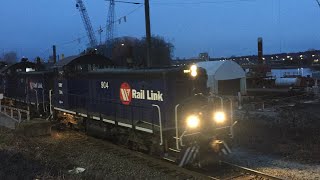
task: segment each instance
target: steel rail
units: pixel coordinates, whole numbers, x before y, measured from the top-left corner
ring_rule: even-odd
[[[276,180],[284,180],[278,177],[273,176],[262,172],[260,172],[256,170],[251,169],[246,167],[241,166],[231,163],[223,161],[220,162],[223,164],[224,164],[234,167],[244,170],[256,175],[269,179]]]
[[[157,158],[148,154],[133,150],[129,149],[121,145],[117,145],[107,141],[88,136],[82,132],[76,132],[72,131],[75,135],[82,136],[86,136],[88,141],[82,144],[94,147],[98,149],[102,149],[103,151],[108,152],[117,156],[129,159],[134,159],[135,162],[142,163],[149,167],[157,170],[168,175],[168,176],[173,177],[176,179],[188,179],[215,180],[219,180],[219,179],[200,173],[195,171],[180,167],[163,159]]]

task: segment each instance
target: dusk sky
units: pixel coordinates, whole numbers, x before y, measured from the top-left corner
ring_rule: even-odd
[[[257,37],[263,37],[265,54],[284,52],[296,52],[311,49],[320,49],[320,9],[315,0],[150,0],[151,26],[152,34],[161,36],[175,46],[174,57],[196,57],[201,52],[208,52],[211,57],[250,55],[257,53]],[[52,45],[56,43],[59,54],[71,55],[76,54],[87,47],[88,41],[82,20],[73,0],[2,0],[0,12],[0,49],[1,55],[8,51],[16,51],[19,57],[25,56],[31,59],[37,56],[47,59],[51,52]],[[145,36],[144,15],[144,7],[140,5],[116,3],[116,19],[127,15],[127,22],[116,23],[116,36],[127,36],[140,37]],[[94,29],[98,30],[99,26],[106,27],[109,2],[102,0],[84,0]],[[104,28],[101,39],[104,41],[106,32]],[[101,36],[97,32],[96,36],[99,42]],[[128,0],[126,1],[143,2],[143,0]]]

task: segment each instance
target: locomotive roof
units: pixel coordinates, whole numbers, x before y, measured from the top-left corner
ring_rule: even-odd
[[[22,61],[24,62],[19,62],[12,64],[6,66],[0,69],[0,73],[6,73],[6,71],[12,68],[19,67],[26,67],[30,65],[33,66],[37,65],[36,64],[32,62],[26,61]]]
[[[148,69],[146,68],[142,69],[126,68],[110,68],[100,69],[93,71],[88,72],[94,74],[112,73],[147,73],[162,73],[175,72],[180,71],[185,69],[187,68],[179,67],[168,67],[166,68],[163,67],[159,68],[152,68]]]
[[[28,72],[20,72],[20,74],[46,74],[53,73],[53,71],[32,71]]]
[[[53,67],[54,68],[61,68],[68,65],[73,64],[87,64],[91,61],[98,62],[104,64],[113,65],[112,61],[109,59],[101,55],[93,54],[89,54],[85,55],[82,55],[70,56],[63,59],[62,59],[56,63]]]
[[[12,65],[8,65],[6,66],[5,66],[0,69],[0,73],[4,72],[4,71],[9,68],[7,67]]]
[[[74,60],[80,57],[79,55],[74,55],[76,56],[70,56],[62,59],[57,62],[54,66],[55,67],[62,67],[68,64]]]

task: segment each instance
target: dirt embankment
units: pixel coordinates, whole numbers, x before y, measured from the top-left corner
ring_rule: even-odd
[[[50,136],[48,136],[37,138],[25,137],[20,133],[16,133],[12,130],[10,130],[0,127],[0,179],[28,179],[41,178],[50,179],[54,177],[62,177],[63,172],[68,164],[68,161],[65,159],[57,157],[48,157],[59,152],[59,143],[55,145],[54,141],[50,140]]]
[[[310,104],[298,104],[294,106],[288,106],[280,109],[276,112],[253,112],[253,111],[245,113],[238,117],[239,122],[235,130],[236,135],[234,140],[236,145],[243,147],[245,147],[269,154],[278,155],[287,159],[294,160],[306,163],[313,163],[320,164],[320,113],[318,112],[320,109],[320,105]]]
[[[123,156],[111,153],[107,150],[109,147],[107,141],[96,139],[74,131],[65,130],[60,132],[52,129],[51,136],[31,137],[26,137],[8,130],[0,129],[0,179],[87,179],[146,179],[159,179],[159,177],[166,177],[166,174],[159,172],[159,170],[152,168],[143,163],[135,162]],[[86,171],[75,175],[76,170],[82,168]]]

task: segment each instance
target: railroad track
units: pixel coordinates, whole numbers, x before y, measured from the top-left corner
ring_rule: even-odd
[[[185,180],[183,179],[193,180],[197,179],[201,180],[212,179],[216,180],[223,179],[229,179],[244,180],[242,179],[251,180],[256,179],[263,180],[267,179],[274,180],[280,180],[280,178],[270,175],[248,168],[240,166],[227,162],[223,161],[218,165],[211,166],[206,169],[202,169],[182,168],[172,163],[147,154],[132,150],[128,149],[125,147],[111,143],[111,142],[99,139],[85,135],[83,132],[67,131],[74,135],[71,135],[73,140],[78,141],[84,146],[89,146],[107,153],[112,154],[120,158],[122,158],[138,163],[143,164],[149,167],[165,174],[170,178],[174,179]],[[88,139],[84,141],[83,139]]]
[[[213,168],[205,170],[208,172],[216,170],[217,173],[214,174],[207,174],[216,177],[216,179],[235,180],[253,180],[257,179],[262,180],[282,180],[282,179],[265,173],[261,172],[245,167],[234,164],[229,162],[221,161],[218,167]],[[221,171],[219,172],[217,172],[217,169]],[[204,174],[206,174],[205,171]]]
[[[90,146],[99,149],[117,156],[123,158],[139,163],[141,163],[147,166],[165,174],[173,179],[186,180],[204,180],[208,179],[211,180],[216,178],[191,170],[186,169],[178,166],[174,164],[150,155],[135,151],[126,148],[112,143],[104,140],[98,139],[92,137],[88,137],[88,141],[82,142],[84,146]],[[80,136],[86,136],[85,134],[80,132],[75,132]]]

